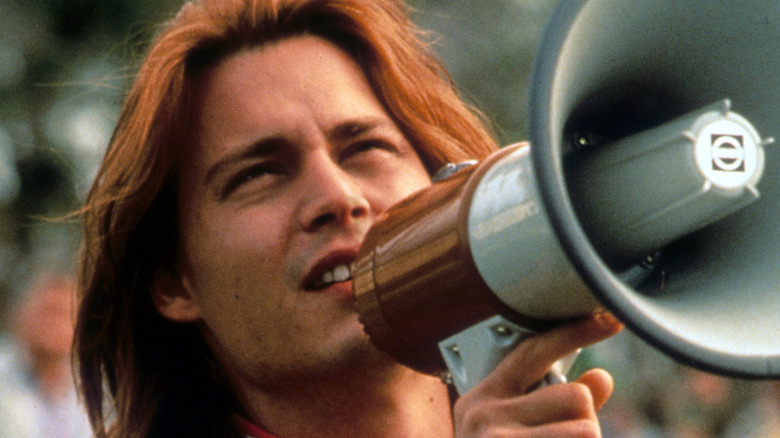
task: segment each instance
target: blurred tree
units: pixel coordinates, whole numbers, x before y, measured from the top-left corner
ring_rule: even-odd
[[[41,265],[70,266],[78,243],[78,224],[53,220],[77,209],[108,140],[122,97],[147,42],[156,31],[160,22],[166,19],[180,6],[183,0],[40,0],[33,2],[21,0],[0,0],[0,96],[0,305],[4,304],[28,275]]]
[[[501,144],[506,144],[528,139],[527,122],[528,89],[533,60],[543,30],[559,0],[491,0],[487,2],[467,0],[409,0],[410,5],[418,10],[414,17],[421,27],[431,30],[438,36],[434,48],[440,55],[466,99],[483,111],[494,124]]]

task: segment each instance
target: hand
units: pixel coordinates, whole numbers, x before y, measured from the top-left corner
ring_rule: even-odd
[[[601,313],[574,322],[565,324],[526,339],[510,354],[481,382],[457,401],[454,408],[455,434],[459,438],[494,437],[601,437],[600,428],[596,414],[610,396],[614,387],[611,376],[604,370],[596,369],[586,372],[574,382],[547,386],[531,391],[544,376],[554,362],[579,348],[595,343],[619,332],[623,326],[610,313]]]

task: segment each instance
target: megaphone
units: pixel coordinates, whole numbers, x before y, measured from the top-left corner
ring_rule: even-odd
[[[475,165],[445,178],[388,210],[371,228],[352,272],[359,316],[374,344],[408,366],[432,374],[449,368],[461,393],[478,382],[523,335],[606,307],[642,338],[684,364],[727,376],[754,378],[780,378],[780,154],[770,141],[780,130],[780,3],[759,0],[702,2],[691,0],[640,2],[580,0],[562,2],[548,25],[535,61],[530,100],[530,146],[506,147]]]

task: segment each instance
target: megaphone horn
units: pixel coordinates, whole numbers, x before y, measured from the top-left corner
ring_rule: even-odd
[[[780,172],[773,168],[780,160],[776,147],[766,147],[780,127],[780,87],[775,79],[780,67],[780,3],[751,0],[734,7],[727,2],[660,1],[637,4],[613,0],[561,2],[541,43],[531,87],[530,146],[511,146],[392,207],[369,232],[356,265],[354,285],[360,317],[375,344],[406,364],[428,373],[447,367],[461,375],[458,390],[466,390],[488,372],[517,338],[508,344],[503,333],[539,330],[566,319],[608,308],[644,339],[684,363],[722,374],[755,378],[780,376],[780,240],[777,235],[780,212]]]
[[[590,218],[582,218],[576,186],[590,182],[570,173],[566,160],[577,160],[577,153],[567,154],[567,137],[578,135],[625,139],[713,102],[729,98],[733,107],[767,138],[776,137],[780,128],[780,85],[774,80],[780,68],[780,3],[751,0],[736,5],[728,1],[709,2],[706,7],[699,2],[670,0],[635,4],[614,0],[564,2],[556,13],[541,46],[531,87],[530,126],[534,166],[545,205],[556,233],[577,270],[596,296],[642,338],[684,363],[728,375],[747,377],[777,377],[780,373],[780,251],[780,240],[777,235],[780,206],[780,152],[777,147],[765,148],[766,169],[758,186],[762,199],[740,211],[688,235],[663,248],[657,280],[633,289],[620,280],[593,240],[600,232]],[[713,154],[720,153],[718,137],[710,137]],[[648,190],[642,202],[650,204],[657,191]],[[671,173],[666,176],[673,180],[683,173]],[[632,188],[626,187],[626,193],[616,195],[629,197]],[[679,164],[670,159],[666,164],[671,168]],[[724,174],[747,174],[742,169]],[[716,167],[718,156],[710,157]]]

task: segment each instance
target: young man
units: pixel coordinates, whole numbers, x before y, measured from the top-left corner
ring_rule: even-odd
[[[403,367],[372,347],[355,314],[349,268],[367,231],[379,213],[430,182],[430,174],[446,162],[486,156],[496,147],[474,114],[463,105],[440,66],[418,40],[402,6],[393,1],[337,0],[292,1],[214,0],[188,4],[155,43],[142,66],[85,209],[86,236],[81,279],[82,301],[77,332],[80,373],[91,416],[99,436],[247,436],[310,437],[598,436],[596,412],[611,393],[612,381],[604,371],[591,371],[572,384],[556,385],[526,394],[559,356],[615,333],[620,324],[604,314],[528,340],[479,386],[452,405],[445,385],[438,379]]]

